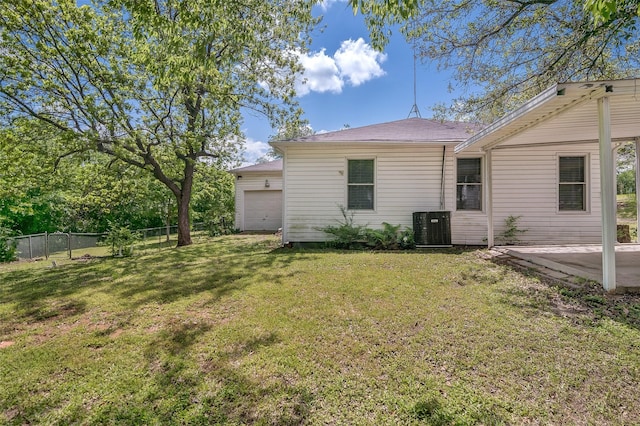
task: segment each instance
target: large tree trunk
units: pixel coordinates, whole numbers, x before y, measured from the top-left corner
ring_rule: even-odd
[[[190,190],[187,198],[184,193],[182,195],[177,197],[178,213],[178,240],[177,247],[190,245],[192,243],[190,233],[189,201],[190,199]]]
[[[193,176],[195,168],[193,161],[186,161],[184,171],[184,179],[182,182],[182,187],[180,193],[176,194],[178,211],[178,247],[185,246],[192,244],[190,233],[190,219],[189,208],[193,183]]]

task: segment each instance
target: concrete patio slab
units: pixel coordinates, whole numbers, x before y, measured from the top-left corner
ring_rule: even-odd
[[[495,250],[546,268],[574,276],[596,281],[602,284],[602,247],[598,245],[564,245],[560,246],[506,246],[494,247]],[[615,247],[616,255],[616,289],[629,289],[640,290],[640,244],[619,244]]]

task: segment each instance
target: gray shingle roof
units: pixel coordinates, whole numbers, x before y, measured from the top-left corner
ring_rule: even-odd
[[[233,174],[252,172],[275,172],[282,171],[283,167],[282,159],[278,159],[273,161],[265,163],[261,163],[249,166],[246,166],[228,171]]]
[[[283,142],[370,142],[374,141],[405,142],[433,142],[464,141],[481,129],[481,126],[473,123],[445,121],[419,118],[406,119],[331,132],[313,135]]]

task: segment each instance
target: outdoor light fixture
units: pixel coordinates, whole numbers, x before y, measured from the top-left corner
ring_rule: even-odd
[[[270,187],[270,184],[267,178],[265,181],[265,186],[266,188]]]

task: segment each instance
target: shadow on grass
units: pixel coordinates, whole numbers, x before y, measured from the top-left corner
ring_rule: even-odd
[[[274,250],[273,241],[236,240],[227,238],[203,244],[180,248],[167,249],[157,253],[127,258],[103,258],[75,264],[68,264],[52,268],[21,270],[0,273],[0,304],[14,304],[12,320],[18,319],[26,323],[83,314],[87,308],[87,301],[102,293],[114,296],[110,303],[130,309],[134,309],[148,303],[170,303],[185,297],[201,295],[204,302],[214,302],[223,296],[256,283],[279,282],[287,274],[282,270],[295,259],[306,258],[311,254]]]
[[[169,303],[184,297],[200,294],[205,302],[214,302],[226,295],[254,284],[267,283],[279,283],[286,275],[285,268],[295,259],[308,258],[310,254],[275,251],[260,243],[240,247],[226,245],[225,240],[221,240],[221,247],[213,253],[211,244],[186,249],[174,249],[158,254],[130,259],[126,264],[122,264],[114,277],[117,283],[118,276],[133,273],[140,279],[118,283],[114,290],[130,307],[135,307],[152,302]]]
[[[459,416],[448,411],[438,398],[432,397],[417,402],[411,409],[410,413],[412,417],[428,425],[439,426],[465,424],[496,425],[500,425],[507,424],[504,418],[490,410],[484,408],[471,410],[464,419]]]
[[[14,313],[21,320],[27,322],[35,322],[55,318],[64,318],[84,313],[86,309],[86,302],[74,297],[76,293],[84,288],[87,283],[97,279],[101,275],[94,264],[85,264],[81,265],[69,265],[57,268],[22,271],[13,271],[0,275],[0,304],[15,303]]]
[[[312,399],[311,393],[307,389],[289,385],[283,380],[274,379],[262,380],[243,374],[247,369],[238,367],[244,359],[257,351],[280,342],[280,338],[273,332],[258,336],[248,337],[222,352],[207,353],[201,349],[192,350],[192,346],[204,344],[210,325],[187,322],[171,325],[156,334],[144,351],[147,373],[151,375],[151,386],[143,397],[143,404],[124,402],[102,407],[95,420],[100,423],[205,424],[302,424],[307,418]],[[207,354],[206,356],[192,357],[193,352]]]
[[[602,319],[606,318],[633,328],[640,330],[640,294],[613,295],[605,293],[598,283],[586,282],[579,286],[571,286],[553,281],[538,274],[532,270],[525,270],[501,261],[496,262],[535,281],[539,285],[533,285],[525,287],[512,287],[503,290],[506,303],[533,312],[549,312],[584,324],[597,326]]]

